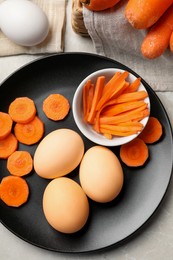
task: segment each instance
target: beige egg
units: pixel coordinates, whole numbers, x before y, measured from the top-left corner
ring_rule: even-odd
[[[84,152],[84,143],[80,135],[76,132],[70,129],[59,129],[50,133],[41,141],[36,150],[34,156],[34,168],[36,172],[39,176],[44,178],[51,179],[58,177],[63,176],[69,173],[75,169],[79,164],[83,156]]]
[[[43,197],[43,208],[44,214],[49,224],[55,229],[63,233],[73,233],[78,231],[86,224],[89,214],[89,205],[87,197],[79,184],[69,178],[65,177],[61,177],[53,180],[48,184],[44,192]]]
[[[87,196],[93,200],[97,202],[103,203],[111,201],[117,197],[121,190],[123,185],[124,179],[123,171],[119,160],[113,152],[109,149],[105,147],[101,146],[94,146],[88,150],[84,155],[80,165],[80,171],[79,173],[80,183]]]

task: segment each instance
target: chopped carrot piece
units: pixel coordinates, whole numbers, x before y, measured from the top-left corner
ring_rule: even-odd
[[[147,145],[145,144],[143,140],[137,137],[138,138],[136,138],[128,143],[121,145],[120,150],[120,157],[123,162],[128,166],[132,167],[136,167],[144,165],[149,156],[149,153]]]
[[[134,101],[143,100],[147,97],[148,97],[148,93],[146,91],[142,90],[140,91],[130,92],[121,94],[120,96],[115,99],[116,104],[124,103],[126,102],[130,102]]]
[[[13,120],[14,121],[20,123],[27,123],[31,121],[32,121],[36,114],[36,108],[33,100],[27,97],[20,97],[18,98],[17,98],[10,104],[8,112],[11,117]]]
[[[143,119],[144,118],[148,116],[149,116],[149,111],[147,107],[146,109],[147,104],[145,107],[145,105],[131,111],[128,111],[123,113],[119,115],[116,115],[111,117],[105,116],[101,116],[100,119],[100,124],[116,124],[123,123],[130,120],[135,120],[137,118]]]
[[[64,119],[67,115],[70,109],[70,105],[68,99],[62,95],[60,94],[50,94],[43,102],[43,110],[46,116],[50,119],[56,121]]]
[[[102,111],[102,115],[105,116],[112,116],[116,115],[132,110],[140,107],[146,104],[143,100],[139,100],[139,101],[126,102],[119,104],[113,105],[108,107]]]
[[[111,98],[115,98],[118,95],[127,87],[125,83],[125,79],[128,77],[129,73],[126,71],[124,71],[120,76],[112,77],[105,86],[104,88],[108,88],[108,92],[107,90],[104,95],[103,94],[99,101],[97,105],[96,110],[100,110],[105,103]]]
[[[19,142],[23,143],[24,144],[31,145],[37,143],[42,137],[44,133],[44,125],[42,121],[39,117],[36,116],[32,121],[27,124],[23,124],[17,123],[16,124],[14,127],[14,131],[15,135]]]
[[[19,176],[23,176],[28,174],[32,171],[33,167],[33,160],[30,153],[26,151],[15,151],[15,152],[11,154],[8,158],[7,163],[7,168],[12,175]]]
[[[89,123],[93,123],[95,117],[97,110],[96,112],[96,107],[102,95],[102,92],[104,87],[105,81],[105,77],[103,76],[101,76],[97,78],[94,94],[92,102],[91,107],[87,120]]]
[[[141,133],[139,137],[146,143],[149,144],[153,143],[159,140],[162,135],[162,126],[160,122],[157,118],[153,117],[149,117],[149,119],[146,126],[145,127]]]
[[[4,139],[6,137],[10,134],[12,127],[13,122],[10,116],[9,115],[9,114],[2,112],[0,112],[0,140]]]
[[[25,203],[28,199],[29,193],[29,188],[27,182],[23,178],[16,176],[7,176],[3,178],[0,184],[0,197],[1,199],[6,205],[14,207],[18,207]]]
[[[8,136],[2,140],[0,140],[0,158],[5,159],[9,157],[14,151],[16,151],[18,144],[18,142],[15,136],[11,133]]]

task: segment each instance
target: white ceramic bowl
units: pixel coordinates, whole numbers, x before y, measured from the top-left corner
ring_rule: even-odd
[[[90,140],[96,144],[106,146],[119,146],[123,144],[127,143],[135,138],[139,135],[139,133],[124,137],[121,137],[115,136],[110,140],[103,136],[105,135],[100,134],[93,130],[91,125],[85,122],[83,118],[83,110],[82,93],[83,87],[90,78],[92,82],[95,83],[98,76],[104,75],[106,78],[106,83],[115,73],[115,72],[119,71],[123,72],[124,70],[112,68],[107,68],[105,69],[99,70],[87,76],[80,84],[77,88],[73,98],[72,106],[73,116],[76,124],[79,129],[83,134],[85,136]],[[130,73],[127,79],[130,82],[134,81],[137,77]],[[146,125],[149,117],[145,117],[141,122],[144,126]],[[149,104],[148,105],[149,111],[150,109],[150,101],[148,96],[145,100],[145,102]],[[141,82],[141,85],[139,86],[139,90],[146,90],[146,89]]]

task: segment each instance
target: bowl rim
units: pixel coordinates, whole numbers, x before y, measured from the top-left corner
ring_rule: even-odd
[[[108,82],[110,76],[111,78],[115,72],[119,71],[121,72],[128,71],[129,74],[128,79],[131,81],[141,76],[136,76],[132,73],[127,70],[125,70],[117,68],[105,68],[93,72],[84,78],[78,86],[74,94],[72,102],[72,111],[74,120],[78,128],[83,135],[88,139],[94,143],[98,145],[109,146],[119,146],[121,145],[129,142],[136,138],[144,129],[148,121],[149,117],[149,116],[146,117],[140,121],[144,126],[143,130],[141,132],[128,136],[123,137],[115,136],[111,139],[110,140],[103,135],[98,133],[92,129],[92,126],[88,124],[83,120],[82,113],[83,109],[82,108],[82,92],[83,86],[87,81],[87,80],[91,79],[93,83],[95,83],[97,77],[106,74],[104,73],[108,73],[109,77],[107,79]],[[145,98],[145,101],[148,105],[149,113],[150,111],[150,101],[149,94],[148,96],[149,97]],[[148,93],[147,89],[145,87],[141,81],[140,87],[139,85],[139,90],[144,90]]]

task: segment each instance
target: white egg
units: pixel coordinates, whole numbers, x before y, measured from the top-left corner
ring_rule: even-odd
[[[0,4],[0,28],[3,33],[12,41],[19,45],[26,46],[34,46],[40,43],[45,39],[48,34],[49,30],[49,24],[48,19],[46,15],[39,6],[30,1],[26,0],[6,0]]]

